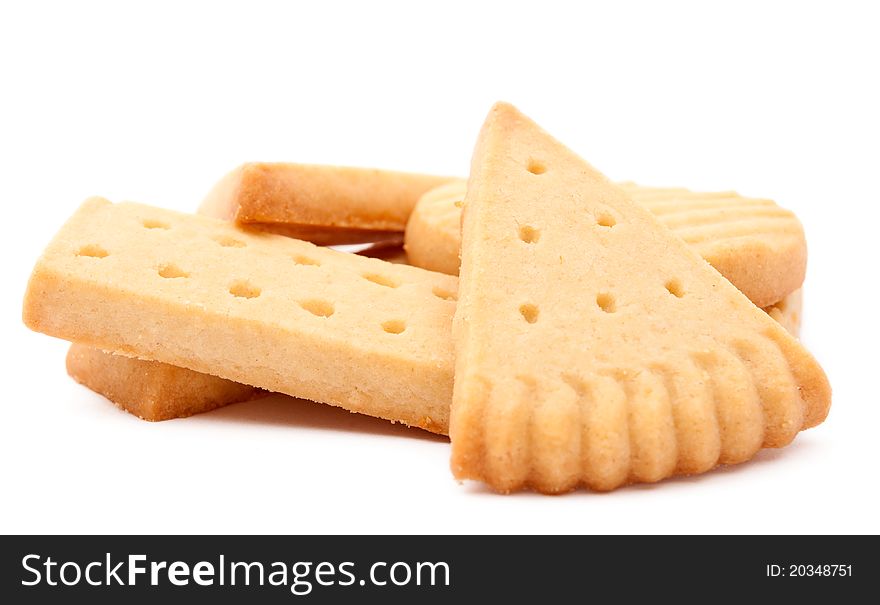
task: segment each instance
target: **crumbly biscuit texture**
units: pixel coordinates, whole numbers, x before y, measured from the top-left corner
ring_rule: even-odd
[[[439,432],[446,432],[452,380],[450,327],[457,287],[456,278],[411,267],[345,253],[275,235],[243,232],[225,221],[134,204],[113,204],[95,197],[85,203],[60,231],[38,262],[30,280],[24,304],[24,321],[32,329],[115,353],[167,363],[273,391],[340,406],[347,409]]]
[[[631,199],[643,205],[683,239],[757,305],[763,307],[775,303],[800,287],[804,279],[806,264],[806,243],[802,227],[794,214],[769,200],[743,197],[734,192],[695,192],[682,188],[646,187],[623,182],[620,187],[627,192]],[[461,207],[466,191],[466,181],[457,180],[443,185],[423,195],[410,217],[404,243],[412,264],[423,268],[458,275],[461,239],[460,224]]]
[[[81,384],[102,395],[119,407],[145,420],[156,421],[185,417],[204,412],[229,404],[248,400],[265,393],[259,389],[206,374],[159,362],[134,359],[73,343],[67,355],[67,373]],[[398,264],[408,264],[405,252],[398,246],[374,246],[358,253]]]
[[[674,474],[702,473],[719,464],[747,461],[762,447],[784,447],[801,430],[823,421],[830,405],[830,388],[821,367],[795,339],[752,303],[643,207],[510,105],[497,104],[490,113],[476,145],[464,208],[461,283],[455,318],[456,367],[450,429],[453,473],[458,479],[478,479],[503,492],[529,487],[548,493],[564,492],[582,484],[605,491],[629,482],[653,482]]]
[[[283,163],[248,163],[234,170],[218,182],[205,199],[201,209],[203,213],[229,219],[258,228],[324,245],[386,240],[398,237],[419,197],[429,190],[451,180],[447,177],[361,168]]]
[[[82,385],[102,395],[120,408],[145,420],[159,421],[185,417],[211,410],[221,406],[250,399],[263,391],[253,387],[172,365],[122,356],[74,343],[70,347],[67,357],[67,368],[69,375]],[[204,215],[218,214],[217,218],[226,218],[227,209],[207,204],[201,211]]]
[[[66,361],[68,374],[78,382],[102,395],[122,409],[147,421],[159,421],[185,417],[209,411],[229,404],[253,399],[266,393],[254,387],[168,364],[111,354],[96,348],[74,343],[69,349]]]

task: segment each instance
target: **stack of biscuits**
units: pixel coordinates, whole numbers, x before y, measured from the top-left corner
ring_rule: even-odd
[[[65,224],[36,264],[25,296],[23,316],[28,327],[72,342],[66,364],[70,376],[138,417],[153,421],[184,417],[276,391],[450,436],[453,476],[483,481],[499,493],[527,489],[556,494],[583,486],[600,491],[750,460],[760,448],[787,446],[800,430],[822,423],[830,407],[830,387],[821,367],[797,339],[806,256],[805,233],[794,214],[769,200],[743,197],[731,191],[707,193],[611,182],[509,104],[494,105],[479,135],[468,180],[375,170],[292,164],[246,164],[220,180],[193,216],[140,204],[88,199]]]

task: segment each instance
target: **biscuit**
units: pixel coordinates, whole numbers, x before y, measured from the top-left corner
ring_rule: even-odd
[[[273,391],[322,402],[436,432],[446,432],[452,383],[451,321],[457,282],[454,277],[316,246],[277,235],[243,232],[226,221],[128,203],[114,204],[96,197],[85,202],[55,237],[34,268],[24,302],[23,320],[32,329],[118,354],[166,363]]]
[[[136,359],[102,351],[74,343],[70,347],[67,358],[67,373],[78,382],[108,399],[122,409],[148,421],[158,421],[185,417],[212,410],[218,407],[263,396],[265,391],[210,375],[159,362]],[[406,254],[401,247],[374,245],[357,253],[394,263],[407,264]]]
[[[204,412],[233,403],[254,399],[266,392],[254,387],[168,364],[113,355],[92,347],[74,343],[69,349],[66,361],[68,374],[78,382],[103,395],[122,409],[148,421],[158,421],[184,417]]]
[[[67,357],[67,371],[77,382],[102,395],[122,409],[148,421],[159,421],[185,417],[209,411],[222,406],[256,398],[267,393],[260,389],[165,363],[137,359],[105,352],[98,349],[74,343],[70,347]],[[800,289],[779,303],[764,310],[797,337],[800,322],[801,291]],[[390,262],[405,262],[401,249],[383,248],[374,253]],[[439,427],[436,432],[446,433],[446,427]]]
[[[148,421],[159,421],[185,417],[211,410],[221,406],[251,399],[262,393],[260,389],[168,364],[122,356],[74,343],[69,348],[66,363],[68,374],[76,381],[109,400],[120,408]],[[207,207],[204,212],[219,212],[219,208]]]
[[[474,152],[463,215],[461,278],[453,331],[457,354],[451,416],[452,468],[455,478],[481,480],[502,493],[527,487],[548,493],[564,492],[582,484],[605,491],[629,482],[653,482],[675,474],[700,474],[719,464],[748,461],[761,448],[787,445],[799,431],[822,422],[830,406],[830,388],[823,370],[800,344],[643,207],[510,105],[498,103],[488,115]]]
[[[427,192],[419,200],[409,218],[405,231],[404,246],[410,263],[415,266],[452,275],[459,275],[461,239],[461,208],[467,188],[467,181],[457,180],[442,185]]]
[[[162,363],[134,359],[97,350],[85,351],[88,347],[72,344],[67,357],[68,374],[80,383],[110,400],[122,409],[130,412],[145,420],[157,421],[183,417],[211,410],[219,406],[250,399],[257,395],[260,390],[223,379]],[[405,254],[400,247],[387,244],[400,239],[398,234],[391,234],[362,253],[366,255],[407,264]],[[315,226],[310,228],[292,228],[301,238],[310,241],[340,241],[339,229]],[[228,217],[230,209],[221,203],[204,204],[200,212],[207,216]],[[284,234],[289,232],[285,225],[266,225],[265,230]],[[228,188],[230,178],[228,174],[218,189]],[[223,195],[215,195],[214,202],[222,199]],[[355,237],[363,241],[371,237]],[[229,204],[228,198],[221,201]]]
[[[145,420],[158,421],[184,417],[208,411],[224,405],[252,399],[266,393],[262,390],[214,376],[159,362],[136,359],[73,343],[67,355],[67,369],[70,376],[83,385],[102,395],[121,408]],[[800,290],[765,310],[791,332],[797,336],[800,313]],[[400,247],[373,247],[359,253],[392,262],[406,264],[406,255]],[[446,426],[441,426],[436,431],[446,433]],[[443,362],[451,368],[452,362]]]
[[[681,188],[642,187],[631,183],[622,183],[621,187],[637,202],[645,206],[736,286],[758,306],[764,307],[782,299],[802,285],[806,266],[806,243],[802,227],[793,213],[768,200],[742,197],[734,192],[718,192],[700,193]],[[453,181],[428,192],[419,200],[409,220],[405,238],[405,245],[411,264],[432,270],[458,275],[460,242],[460,206],[466,190],[466,181]]]
[[[795,337],[799,336],[801,322],[803,298],[802,289],[799,289],[794,292],[779,302],[764,309],[767,314],[788,331]]]
[[[231,172],[218,182],[202,203],[201,213],[232,220],[241,224],[324,245],[390,240],[399,241],[413,207],[422,193],[449,181],[450,177],[435,176],[361,168],[280,163],[247,163]]]

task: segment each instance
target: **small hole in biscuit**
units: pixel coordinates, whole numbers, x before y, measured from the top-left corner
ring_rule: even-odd
[[[597,297],[596,301],[598,306],[606,313],[612,313],[616,311],[616,305],[615,300],[613,296],[607,293],[600,293]]]
[[[463,200],[456,200],[453,205],[457,208],[462,208],[464,203]]]
[[[320,262],[316,260],[306,256],[302,255],[298,255],[293,257],[294,263],[301,265],[305,265],[320,266]]]
[[[669,293],[673,295],[678,298],[682,298],[685,293],[682,285],[677,279],[673,279],[666,282],[665,287]]]
[[[522,241],[526,243],[535,243],[539,240],[540,236],[540,231],[530,226],[522,226],[519,230],[519,236]]]
[[[531,159],[528,164],[528,170],[531,174],[540,175],[546,172],[546,166],[544,163],[537,160]]]
[[[524,319],[529,323],[533,324],[537,321],[539,313],[539,309],[535,305],[529,304],[524,304],[520,306],[519,310]]]
[[[400,320],[390,320],[380,324],[385,332],[393,334],[400,334],[406,330],[406,325],[404,321]]]
[[[88,257],[101,258],[108,256],[108,252],[100,246],[93,244],[83,246],[75,253],[79,256],[84,256]]]
[[[458,299],[455,294],[444,289],[439,287],[434,287],[431,292],[437,297],[445,300],[449,300],[454,301]]]
[[[236,297],[243,298],[257,298],[261,293],[260,288],[253,286],[248,281],[241,280],[234,282],[230,285],[229,292]]]
[[[148,229],[169,229],[170,225],[164,222],[152,219],[146,219],[142,221],[143,226]]]
[[[616,225],[616,220],[613,215],[607,212],[603,212],[598,215],[597,220],[597,224],[600,226],[609,228]]]
[[[318,299],[310,299],[308,300],[300,301],[299,304],[303,309],[316,316],[323,317],[329,317],[333,315],[335,311],[334,306],[329,302]]]
[[[158,273],[162,278],[184,278],[189,277],[189,273],[185,272],[176,265],[171,263],[167,263],[159,266]]]
[[[247,247],[245,243],[239,240],[227,235],[221,235],[214,238],[214,239],[220,246],[225,247],[231,247],[240,248]]]
[[[377,274],[366,274],[362,277],[369,281],[379,285],[394,288],[398,287],[400,284],[395,280],[391,278],[381,275]]]

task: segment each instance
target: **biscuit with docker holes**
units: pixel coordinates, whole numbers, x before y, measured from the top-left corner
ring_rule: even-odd
[[[158,421],[184,417],[208,411],[226,405],[252,399],[264,395],[266,391],[225,379],[160,362],[142,360],[106,352],[74,342],[70,347],[67,358],[67,369],[70,376],[80,383],[105,397],[122,409],[145,420]],[[801,298],[799,290],[785,299],[764,310],[796,336],[800,315]],[[395,263],[406,263],[405,253],[398,247],[380,247],[363,250],[359,253]],[[446,426],[438,427],[437,432],[446,433]],[[441,321],[449,319],[444,316]]]
[[[794,214],[769,200],[742,197],[734,192],[694,192],[681,188],[644,187],[630,183],[620,183],[634,201],[641,203],[690,245],[758,306],[763,307],[775,303],[800,287],[804,279],[806,264],[806,243],[802,227]],[[458,275],[461,238],[460,222],[461,204],[465,196],[466,182],[459,180],[442,185],[424,194],[410,216],[405,237],[405,245],[411,264],[431,270]]]
[[[226,221],[129,203],[113,204],[98,197],[86,201],[61,229],[36,264],[24,299],[23,320],[34,330],[118,354],[166,363],[273,391],[322,402],[436,432],[447,431],[452,382],[451,322],[457,279],[446,275],[338,251],[273,234],[245,232]]]
[[[136,359],[73,343],[69,348],[66,363],[67,373],[76,381],[109,400],[120,408],[144,420],[159,421],[185,417],[204,412],[229,404],[252,399],[264,393],[261,389],[172,365],[154,361]],[[221,212],[220,208],[209,206],[201,211],[210,217],[210,212]],[[238,240],[230,239],[225,243],[234,246]]]
[[[74,343],[70,347],[67,357],[67,371],[76,381],[102,395],[122,409],[148,421],[159,421],[190,416],[230,404],[250,400],[266,394],[264,390],[214,376],[159,362],[142,360],[105,352],[91,347]],[[794,335],[798,334],[802,292],[799,290],[765,311]],[[399,248],[382,248],[372,253],[390,262],[406,262]],[[436,432],[445,433],[447,428],[443,427]]]
[[[263,394],[261,390],[230,381],[170,365],[133,359],[98,350],[86,351],[87,347],[72,344],[67,357],[67,373],[78,382],[109,399],[119,407],[145,420],[157,421],[183,417],[211,410],[219,406],[250,399]],[[314,195],[317,184],[308,178],[313,173],[327,187],[327,173],[357,174],[363,170],[320,167],[305,167],[294,165],[276,165],[273,169],[263,165],[262,172],[272,175],[257,179],[243,176],[260,165],[246,165],[231,173],[239,178],[237,195],[248,200],[258,196],[251,189],[260,184],[264,186],[274,178],[281,180],[296,173],[299,186],[309,195]],[[293,231],[302,239],[315,242],[339,242],[340,229],[326,225],[312,225],[307,230],[295,225],[265,224],[262,230],[289,235]],[[199,209],[202,214],[228,219],[234,197],[229,191],[233,177],[228,174],[215,189],[215,194]],[[402,175],[381,171],[369,171],[385,187],[379,189],[399,197],[423,179],[417,175]],[[405,254],[399,246],[387,245],[388,241],[399,238],[395,233],[379,238],[387,241],[374,244],[362,252],[366,255],[406,264]],[[339,178],[341,190],[327,194],[331,199],[347,193],[348,179]],[[265,202],[281,205],[279,193],[274,197],[263,192]],[[371,237],[357,236],[353,239],[377,239],[374,233]],[[433,183],[433,177],[423,177],[427,184]],[[376,195],[375,190],[361,195]]]
[[[72,345],[68,356],[67,371],[75,380],[108,398],[120,407],[144,419],[155,421],[187,416],[209,410],[218,406],[249,399],[261,394],[260,390],[223,379],[164,364],[133,359],[97,350],[87,352],[83,346]],[[460,212],[445,213],[454,221],[455,228],[451,230],[448,225],[430,225],[432,231],[420,234],[413,244],[414,226],[425,221],[410,222],[410,242],[417,251],[424,253],[426,246],[444,234],[453,240],[452,244],[446,243],[445,249],[458,248]],[[360,253],[395,262],[407,264],[406,254],[398,247],[374,245]],[[420,206],[433,196],[438,196],[445,202],[449,197],[464,196],[464,181],[454,181],[436,188],[424,196]],[[788,327],[788,318],[797,313],[792,305],[787,306],[788,314],[778,305],[773,307],[774,318]],[[635,190],[657,195],[688,190],[641,188],[633,186]],[[202,212],[223,213],[220,208],[207,205],[202,208]],[[268,228],[284,231],[284,225],[275,225]],[[455,252],[455,273],[458,268],[458,256]],[[443,249],[434,257],[443,258]],[[448,267],[441,270],[452,272]]]
[[[362,168],[281,163],[247,163],[235,169],[217,183],[202,203],[202,214],[233,220],[243,225],[325,245],[388,240],[399,241],[413,207],[423,193],[453,179],[448,177]]]
[[[264,390],[214,376],[159,362],[136,359],[73,343],[68,352],[66,364],[68,374],[82,385],[103,396],[121,408],[144,420],[159,421],[185,417],[209,411],[218,407],[255,398],[266,394]],[[401,247],[373,246],[360,252],[364,255],[382,259],[389,262],[406,264],[406,257]]]
[[[650,212],[510,105],[499,103],[490,111],[475,148],[463,213],[461,278],[453,331],[456,350],[455,384],[451,412],[452,471],[457,479],[479,479],[501,493],[528,487],[547,493],[560,493],[582,485],[607,491],[628,482],[653,482],[675,474],[700,474],[720,464],[746,462],[762,447],[784,447],[801,430],[821,423],[830,406],[830,388],[823,370],[798,341],[752,303]]]

